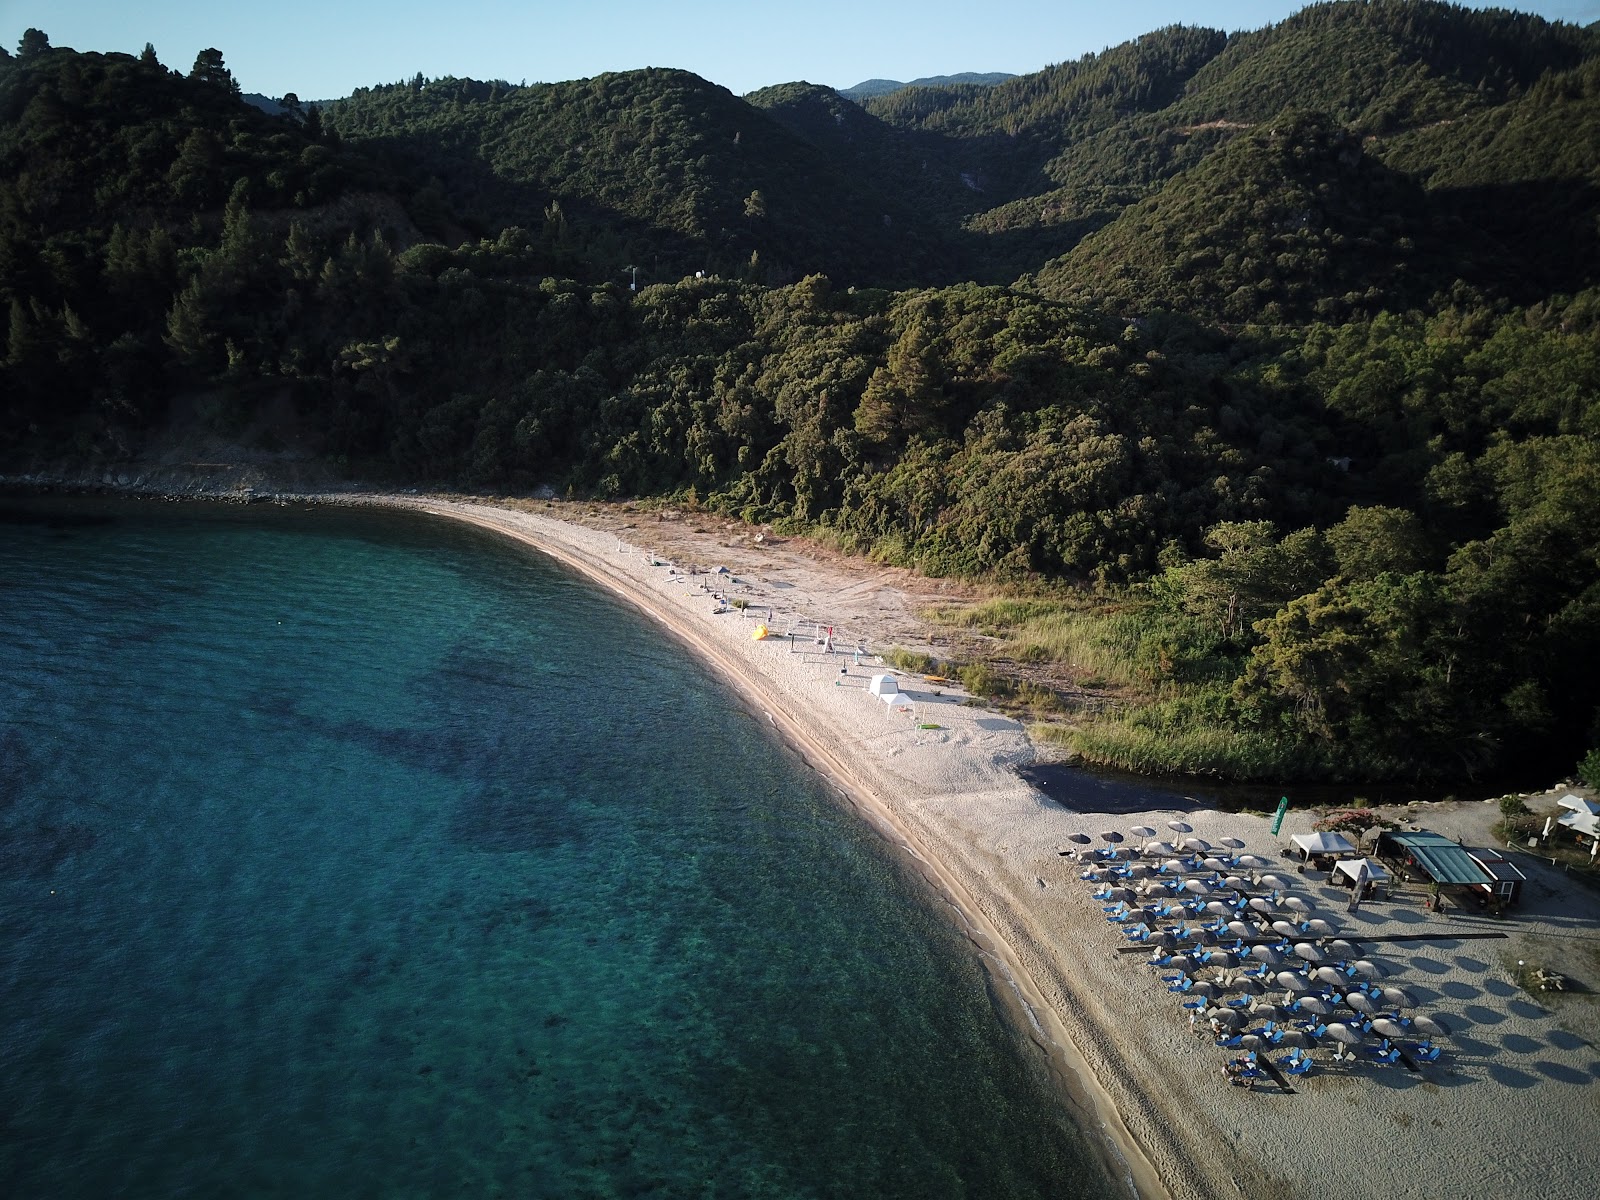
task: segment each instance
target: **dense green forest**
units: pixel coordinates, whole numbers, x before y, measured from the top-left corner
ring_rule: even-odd
[[[812,535],[919,570],[1002,582],[1014,598],[950,616],[999,636],[1018,668],[1062,686],[1032,693],[1067,743],[1102,762],[1241,777],[1447,780],[1570,764],[1600,737],[1587,665],[1600,658],[1600,30],[1430,2],[1316,4],[1277,26],[1239,36],[1181,26],[997,85],[905,88],[859,103],[799,81],[740,98],[689,73],[655,69],[533,87],[417,75],[315,109],[287,95],[277,116],[245,104],[219,50],[178,71],[142,54],[76,52],[31,29],[0,61],[0,279],[9,332],[0,372],[0,465],[11,471],[96,468],[137,459],[179,413],[264,455],[279,449],[278,413],[352,477],[601,497],[668,497]]]

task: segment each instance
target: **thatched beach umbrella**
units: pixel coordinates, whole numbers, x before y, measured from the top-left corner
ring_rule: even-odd
[[[1438,1037],[1449,1036],[1449,1031],[1442,1021],[1437,1018],[1426,1015],[1419,1015],[1413,1019],[1412,1026],[1413,1030],[1431,1037]]]
[[[1066,835],[1066,840],[1078,845],[1088,845],[1092,843],[1092,839],[1088,834],[1080,832],[1077,832]]]
[[[1318,981],[1337,988],[1343,988],[1347,982],[1346,977],[1336,967],[1324,965],[1317,968],[1313,973],[1313,977]]]
[[[1298,927],[1286,920],[1273,920],[1271,924],[1271,929],[1282,937],[1293,938],[1299,935]]]
[[[1261,914],[1269,914],[1277,910],[1277,905],[1270,897],[1262,896],[1253,896],[1248,901],[1249,908]]]
[[[1324,1016],[1333,1011],[1332,1006],[1320,996],[1313,994],[1307,994],[1299,999],[1300,1011],[1309,1012],[1315,1015]]]
[[[1364,1035],[1358,1030],[1343,1023],[1329,1023],[1326,1027],[1326,1036],[1347,1046],[1359,1046],[1364,1040]]]
[[[1205,881],[1198,879],[1187,879],[1183,885],[1184,890],[1197,895],[1203,895],[1208,893],[1213,889]]]
[[[1213,1021],[1230,1030],[1238,1030],[1246,1022],[1246,1017],[1237,1010],[1225,1007],[1214,1007],[1206,1010],[1205,1016],[1208,1021]]]
[[[1332,958],[1348,959],[1355,956],[1358,948],[1348,940],[1336,939],[1325,944],[1325,949]]]
[[[1414,1008],[1418,1005],[1416,998],[1403,988],[1393,987],[1385,987],[1381,993],[1383,1000],[1388,1004],[1398,1009],[1405,1008]]]
[[[1253,958],[1269,965],[1277,965],[1282,962],[1281,955],[1269,945],[1255,945],[1250,948],[1250,953]]]
[[[1315,912],[1315,904],[1304,897],[1297,895],[1290,895],[1283,898],[1283,905],[1303,913]]]
[[[1372,1030],[1382,1036],[1392,1038],[1400,1038],[1406,1036],[1408,1031],[1395,1020],[1384,1017],[1379,1017],[1372,1022]]]
[[[1277,1043],[1281,1047],[1290,1047],[1309,1048],[1315,1045],[1315,1039],[1306,1031],[1298,1029],[1287,1029],[1282,1031]]]
[[[1277,973],[1276,980],[1287,992],[1304,993],[1311,991],[1311,985],[1305,977],[1296,972],[1285,970]]]
[[[1327,920],[1320,918],[1314,918],[1307,922],[1307,931],[1320,937],[1330,937],[1339,931],[1337,927]]]
[[[1348,968],[1357,977],[1368,980],[1380,978],[1384,973],[1383,969],[1370,960],[1360,959],[1350,962]]]

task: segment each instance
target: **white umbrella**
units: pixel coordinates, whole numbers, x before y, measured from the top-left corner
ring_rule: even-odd
[[[1233,911],[1232,907],[1224,902],[1219,900],[1211,900],[1205,906],[1205,910],[1215,915],[1222,916],[1230,915]]]
[[[1184,839],[1181,844],[1183,848],[1199,853],[1208,852],[1211,848],[1210,843],[1199,837],[1189,837]]]
[[[1154,858],[1162,858],[1176,854],[1176,848],[1167,842],[1156,841],[1146,844],[1142,850],[1142,854]]]
[[[1207,981],[1197,981],[1190,990],[1193,994],[1210,999],[1214,999],[1222,993],[1217,984]]]
[[[1246,843],[1237,837],[1227,836],[1219,838],[1219,842],[1223,845],[1232,849],[1241,849],[1245,847]]]
[[[1307,992],[1311,990],[1311,986],[1305,978],[1296,972],[1286,970],[1278,973],[1276,977],[1277,982],[1289,992]]]
[[[1338,932],[1337,928],[1331,923],[1321,918],[1314,918],[1307,922],[1308,931],[1318,936],[1329,937]]]
[[[1257,945],[1250,948],[1250,953],[1252,957],[1268,965],[1276,965],[1282,962],[1281,956],[1268,945]]]
[[[1124,835],[1116,831],[1105,831],[1100,834],[1101,839],[1113,845],[1125,841]]]
[[[1315,1044],[1315,1040],[1307,1032],[1297,1029],[1288,1029],[1282,1031],[1278,1041],[1279,1046],[1309,1048]]]
[[[1066,840],[1079,845],[1086,845],[1091,844],[1092,839],[1089,835],[1079,832],[1067,834]]]
[[[1347,940],[1337,939],[1326,943],[1325,948],[1329,955],[1333,957],[1348,959],[1357,953],[1357,947]]]
[[[1372,1029],[1382,1036],[1392,1038],[1399,1038],[1407,1035],[1407,1030],[1397,1022],[1391,1019],[1381,1017],[1374,1020],[1372,1024]]]
[[[1320,966],[1313,973],[1313,977],[1319,981],[1334,987],[1344,987],[1346,980],[1342,972],[1331,966]]]
[[[1273,931],[1286,938],[1290,938],[1298,936],[1299,932],[1298,928],[1290,922],[1282,920],[1276,920],[1270,923]]]
[[[1280,891],[1286,890],[1290,885],[1282,878],[1274,874],[1266,874],[1259,877],[1258,886]]]
[[[1342,999],[1347,1006],[1356,1011],[1371,1015],[1377,1011],[1377,1007],[1367,995],[1358,991],[1353,991],[1345,994]]]
[[[1153,828],[1146,826],[1133,826],[1129,832],[1136,836],[1148,838],[1155,836],[1156,832]]]
[[[1232,1030],[1236,1030],[1244,1024],[1246,1019],[1244,1015],[1237,1010],[1224,1007],[1218,1007],[1207,1010],[1206,1016],[1208,1020],[1215,1020],[1220,1024]]]
[[[1326,1015],[1332,1011],[1332,1006],[1320,996],[1308,994],[1300,998],[1300,1007],[1302,1011],[1310,1012],[1316,1015]]]
[[[1193,832],[1193,826],[1181,820],[1173,820],[1166,823],[1167,827],[1177,833],[1189,833]]]
[[[1292,895],[1284,898],[1283,902],[1286,906],[1302,912],[1316,911],[1314,903],[1298,895]]]
[[[1359,1045],[1363,1042],[1364,1036],[1360,1031],[1342,1023],[1329,1023],[1326,1028],[1326,1034],[1333,1039],[1346,1045],[1354,1046]]]
[[[1240,1036],[1239,1047],[1245,1049],[1260,1049],[1265,1043],[1263,1037],[1255,1033],[1245,1033]]]
[[[1397,1008],[1415,1008],[1417,1004],[1416,998],[1402,988],[1392,987],[1382,989],[1382,997],[1389,1004]]]
[[[1243,891],[1249,887],[1248,881],[1241,877],[1236,875],[1229,875],[1224,878],[1224,886],[1235,891]]]
[[[1227,970],[1235,969],[1239,964],[1239,959],[1232,951],[1219,950],[1213,952],[1208,965]]]
[[[1220,873],[1227,869],[1227,865],[1220,859],[1213,857],[1207,857],[1203,859],[1201,864],[1204,869],[1216,873]]]
[[[1175,955],[1165,966],[1186,975],[1192,974],[1197,965],[1194,959],[1187,955]]]
[[[1349,963],[1349,969],[1361,978],[1369,980],[1379,978],[1384,973],[1378,965],[1370,960],[1360,959]]]
[[[1272,864],[1266,858],[1252,853],[1239,856],[1235,861],[1235,866],[1253,870],[1264,870]]]
[[[1227,926],[1228,930],[1241,938],[1251,936],[1257,931],[1248,923],[1242,920],[1236,919],[1228,922]]]
[[[1309,962],[1321,962],[1324,956],[1321,950],[1312,943],[1302,942],[1294,945],[1293,950],[1297,956]]]
[[[1198,895],[1206,894],[1212,890],[1210,886],[1202,880],[1198,879],[1190,879],[1185,881],[1183,886],[1185,890]]]
[[[1128,874],[1129,878],[1146,879],[1152,874],[1152,868],[1146,864],[1136,864],[1129,867]]]
[[[1277,906],[1269,897],[1261,896],[1256,896],[1249,899],[1248,906],[1259,913],[1267,914],[1277,910]]]

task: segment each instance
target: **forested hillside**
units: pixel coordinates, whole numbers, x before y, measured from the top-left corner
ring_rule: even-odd
[[[910,87],[860,104],[803,82],[740,97],[683,71],[649,70],[536,86],[423,77],[365,88],[321,111],[284,96],[279,116],[245,104],[219,50],[178,72],[143,54],[77,53],[32,30],[0,64],[0,278],[9,332],[0,374],[0,467],[94,468],[132,460],[177,411],[269,455],[280,449],[282,412],[325,461],[362,478],[702,504],[934,573],[983,577],[1027,597],[963,614],[1046,688],[1028,692],[1073,747],[1104,762],[1243,777],[1458,778],[1574,759],[1600,736],[1587,670],[1600,642],[1600,33],[1505,12],[1375,0],[1317,5],[1271,29],[1237,35],[1178,27],[995,86]]]

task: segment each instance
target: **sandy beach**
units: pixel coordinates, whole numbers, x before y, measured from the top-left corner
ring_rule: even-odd
[[[879,649],[930,644],[916,607],[951,592],[947,586],[775,540],[712,518],[668,518],[621,508],[520,502],[518,506],[420,496],[357,499],[408,507],[476,525],[524,542],[626,599],[719,673],[941,889],[1004,991],[1011,990],[1039,1052],[1048,1055],[1081,1122],[1098,1133],[1117,1172],[1140,1197],[1499,1196],[1527,1189],[1543,1197],[1589,1198],[1600,1184],[1600,1143],[1591,1128],[1600,1107],[1600,1021],[1591,987],[1600,985],[1600,907],[1593,896],[1526,854],[1517,860],[1530,877],[1524,904],[1502,920],[1457,910],[1433,913],[1416,884],[1347,914],[1348,894],[1278,855],[1291,834],[1307,831],[1316,814],[1292,810],[1277,837],[1268,818],[1177,804],[1170,810],[1112,815],[1070,811],[1024,783],[1015,772],[1036,756],[1020,724],[967,699],[955,686],[899,675],[913,711],[895,711],[867,691]],[[1328,1043],[1312,1051],[1317,1066],[1286,1090],[1269,1081],[1252,1090],[1230,1086],[1220,1069],[1231,1054],[1193,1031],[1177,997],[1104,915],[1067,851],[1071,834],[1164,824],[1179,816],[1212,842],[1228,834],[1245,840],[1384,971],[1383,984],[1403,986],[1450,1030],[1441,1058],[1414,1071],[1361,1057],[1350,1066],[1332,1063]],[[1486,846],[1499,809],[1483,799],[1402,809],[1399,819]],[[1569,974],[1574,992],[1547,995],[1518,986],[1519,960]],[[1561,791],[1529,799],[1535,810],[1550,810]]]

